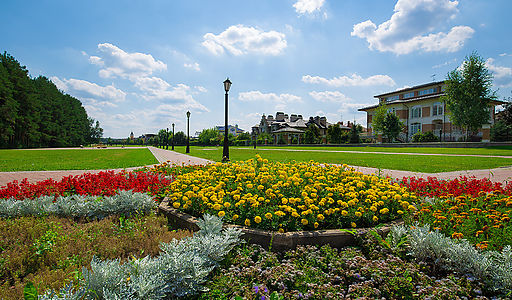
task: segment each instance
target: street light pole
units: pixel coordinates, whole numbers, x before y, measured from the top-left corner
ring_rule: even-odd
[[[174,128],[175,124],[173,122],[172,125],[172,135],[173,133],[172,140],[172,150],[174,150]]]
[[[224,84],[225,94],[225,134],[224,139],[223,156],[222,161],[225,162],[229,161],[229,151],[228,130],[228,94],[231,84],[233,84],[231,82],[228,77],[223,83]]]
[[[166,139],[165,143],[166,147],[166,150],[168,150],[168,142],[169,128],[166,128]]]
[[[190,111],[187,111],[186,116],[187,114],[187,140],[186,153],[190,153],[190,149],[189,142],[190,138],[189,131],[189,125],[190,113],[191,115]]]

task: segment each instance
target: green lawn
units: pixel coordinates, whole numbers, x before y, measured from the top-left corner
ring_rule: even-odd
[[[29,171],[72,170],[89,170],[100,169],[123,168],[140,166],[158,163],[157,161],[148,149],[62,149],[57,150],[0,150],[0,171],[4,172],[9,171]]]
[[[450,171],[480,169],[487,169],[505,166],[512,166],[512,158],[488,157],[460,157],[437,155],[433,156],[411,155],[375,154],[369,153],[351,153],[327,151],[326,152],[310,151],[282,151],[293,148],[259,147],[255,150],[251,147],[230,147],[230,159],[235,161],[240,160],[246,160],[252,158],[257,154],[270,160],[285,162],[294,161],[307,161],[312,160],[324,163],[332,163],[341,164],[345,163],[350,165],[372,167],[383,169],[391,169],[430,173],[446,172]],[[191,155],[216,161],[220,161],[222,157],[222,147],[191,147]],[[183,153],[185,152],[185,147],[175,147],[176,151]],[[448,153],[454,153],[449,151],[454,149],[442,148],[437,150],[444,150]],[[403,148],[384,148],[397,150]],[[323,148],[311,148],[315,150],[320,150]],[[336,148],[329,148],[332,150],[339,150]],[[306,148],[294,148],[301,149],[306,150]],[[373,149],[383,149],[381,148],[370,148]],[[425,148],[430,150],[433,148]]]
[[[479,155],[502,156],[512,156],[512,146],[494,146],[483,148],[449,148],[413,147],[400,148],[398,147],[372,147],[368,146],[364,147],[320,147],[287,147],[260,146],[261,148],[270,149],[282,149],[305,150],[339,151],[352,151],[375,152],[411,153],[447,154],[458,154]]]

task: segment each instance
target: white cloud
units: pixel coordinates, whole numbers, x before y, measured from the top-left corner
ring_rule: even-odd
[[[356,74],[352,74],[350,77],[346,76],[342,76],[329,79],[323,77],[306,75],[302,77],[302,81],[306,83],[323,84],[336,87],[347,86],[375,86],[381,85],[394,86],[395,84],[393,79],[387,75],[374,75],[367,78],[366,79]]]
[[[114,102],[120,102],[124,101],[126,97],[126,93],[121,90],[116,88],[113,84],[108,86],[103,86],[83,80],[75,79],[61,79],[55,76],[50,78],[59,89],[76,97],[99,98],[106,100],[110,100]]]
[[[499,87],[512,87],[512,68],[510,67],[499,66],[495,64],[495,60],[492,58],[490,58],[486,60],[486,67],[493,73],[494,79],[494,84],[498,86]]]
[[[259,29],[252,27],[248,27],[240,24],[235,26],[231,26],[218,35],[212,33],[208,33],[203,36],[204,40],[202,45],[215,55],[219,55],[227,51],[237,56],[252,53],[266,55],[277,55],[282,54],[287,45],[285,34],[275,31],[271,31],[265,32]]]
[[[246,102],[259,101],[272,102],[280,104],[302,102],[302,98],[298,96],[290,94],[280,94],[278,95],[274,93],[263,93],[259,91],[251,91],[239,93],[238,98],[241,101],[248,101]]]
[[[311,14],[320,10],[324,4],[325,0],[298,0],[293,6],[298,14]]]
[[[342,93],[338,91],[325,91],[321,92],[313,91],[308,94],[314,99],[321,102],[322,102],[343,103],[348,101],[352,101],[353,100]]]
[[[454,18],[458,12],[457,6],[459,1],[445,0],[398,0],[394,9],[394,13],[391,18],[378,26],[370,20],[365,21],[354,25],[351,35],[366,39],[369,44],[369,48],[383,52],[388,51],[397,54],[407,54],[417,50],[422,50],[426,52],[442,51],[445,52],[455,52],[462,48],[466,40],[473,35],[474,31],[471,27],[465,26],[455,26],[447,33],[441,32],[431,33],[437,28],[448,20]]]
[[[184,67],[191,69],[195,71],[200,71],[200,67],[198,63],[196,62],[192,63],[184,63]]]
[[[137,52],[129,53],[109,43],[98,44],[98,49],[101,54],[98,56],[90,56],[89,59],[90,62],[103,68],[99,71],[99,75],[104,78],[113,78],[118,77],[130,79],[141,76],[148,76],[157,71],[167,70],[167,65],[161,61],[154,59],[152,55]]]
[[[443,67],[457,62],[457,59],[455,58],[449,61],[447,61],[443,63],[432,66],[433,69],[435,69]]]

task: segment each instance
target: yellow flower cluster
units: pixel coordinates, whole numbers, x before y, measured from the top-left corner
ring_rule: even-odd
[[[416,208],[409,203],[416,200],[415,196],[407,192],[406,188],[402,187],[388,179],[380,178],[374,175],[364,175],[345,166],[325,165],[314,162],[295,162],[291,163],[269,162],[257,155],[255,159],[242,162],[209,165],[188,173],[178,175],[169,188],[167,196],[173,207],[196,216],[206,213],[215,214],[224,218],[227,222],[264,229],[283,231],[353,227],[367,227],[399,218],[405,212]]]

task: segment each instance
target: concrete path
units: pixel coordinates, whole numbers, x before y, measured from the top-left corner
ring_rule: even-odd
[[[5,187],[7,183],[17,180],[19,182],[26,178],[31,183],[45,180],[50,178],[58,181],[62,179],[63,177],[81,175],[85,173],[98,173],[105,170],[64,170],[60,171],[31,171],[9,172],[0,172],[0,188]],[[187,155],[168,150],[165,150],[153,147],[147,147],[159,162],[159,163],[168,162],[179,165],[202,164],[213,163],[208,160]],[[117,172],[119,172],[123,170],[130,171],[143,167],[142,165],[137,167],[133,167],[121,169],[108,169]],[[147,148],[145,147],[128,147],[124,149],[143,148]],[[114,147],[111,149],[119,149],[119,147]],[[153,166],[152,164],[147,167]],[[52,148],[53,151],[56,148]]]
[[[458,178],[461,176],[471,177],[473,176],[478,179],[488,178],[491,182],[501,182],[503,185],[512,182],[512,167],[503,167],[491,169],[477,170],[468,170],[447,172],[435,173],[424,173],[407,171],[397,170],[380,169],[367,167],[351,166],[357,171],[361,172],[364,174],[374,174],[384,176],[388,176],[392,178],[401,179],[404,177],[409,177],[414,176],[419,178],[436,177],[439,179],[449,180]]]

